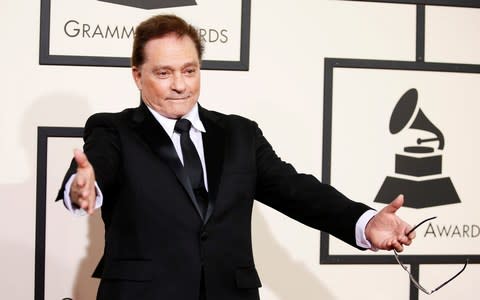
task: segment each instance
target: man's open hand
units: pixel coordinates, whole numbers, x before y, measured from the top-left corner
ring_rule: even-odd
[[[74,158],[77,164],[77,172],[74,178],[71,188],[70,192],[70,196],[72,203],[85,210],[89,215],[93,214],[95,207],[96,194],[95,187],[95,177],[94,170],[92,166],[89,162],[86,155],[79,149],[74,149]]]
[[[366,227],[365,232],[366,237],[370,242],[373,248],[385,250],[390,250],[394,249],[398,252],[403,251],[403,245],[410,245],[415,236],[415,232],[412,232],[406,236],[412,227],[401,219],[394,213],[403,205],[404,200],[403,195],[399,195],[398,197],[385,207],[374,217],[370,220]]]

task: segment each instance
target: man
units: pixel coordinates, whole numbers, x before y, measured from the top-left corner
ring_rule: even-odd
[[[57,200],[63,198],[66,206],[75,213],[85,211],[91,214],[100,205],[105,226],[105,247],[103,257],[93,275],[101,278],[97,299],[200,299],[215,300],[258,299],[258,289],[261,285],[254,265],[251,242],[251,215],[254,198],[309,226],[326,231],[356,247],[401,250],[414,239],[414,233],[406,236],[410,226],[396,216],[395,211],[403,204],[403,196],[399,197],[375,215],[369,207],[350,200],[330,186],[321,183],[312,176],[297,173],[293,167],[279,158],[254,122],[238,116],[222,114],[204,109],[197,102],[200,90],[200,65],[203,48],[197,31],[183,20],[171,15],[151,17],[136,27],[132,58],[132,75],[141,94],[142,102],[139,107],[112,114],[108,113],[94,114],[86,123],[84,137],[84,153],[77,150]]]

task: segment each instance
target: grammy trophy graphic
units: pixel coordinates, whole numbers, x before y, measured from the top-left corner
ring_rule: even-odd
[[[396,104],[390,119],[389,129],[391,134],[396,134],[406,129],[416,129],[425,132],[429,136],[417,138],[416,144],[404,147],[403,152],[395,154],[395,176],[387,176],[384,181],[374,201],[380,203],[387,203],[398,194],[404,194],[405,198],[404,207],[419,208],[431,207],[461,202],[452,182],[449,177],[442,175],[442,161],[445,139],[442,133],[425,115],[418,105],[418,93],[416,89],[412,88],[405,93]]]

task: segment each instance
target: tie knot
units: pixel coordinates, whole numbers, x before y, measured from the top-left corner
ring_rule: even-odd
[[[192,124],[191,123],[188,119],[178,119],[176,123],[174,129],[177,132],[181,134],[190,130]]]

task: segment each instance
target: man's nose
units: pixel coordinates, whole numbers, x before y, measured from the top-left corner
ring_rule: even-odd
[[[181,92],[185,91],[186,87],[186,85],[184,77],[183,78],[182,74],[175,74],[173,78],[172,84],[171,86],[172,90],[174,90],[181,93]]]

